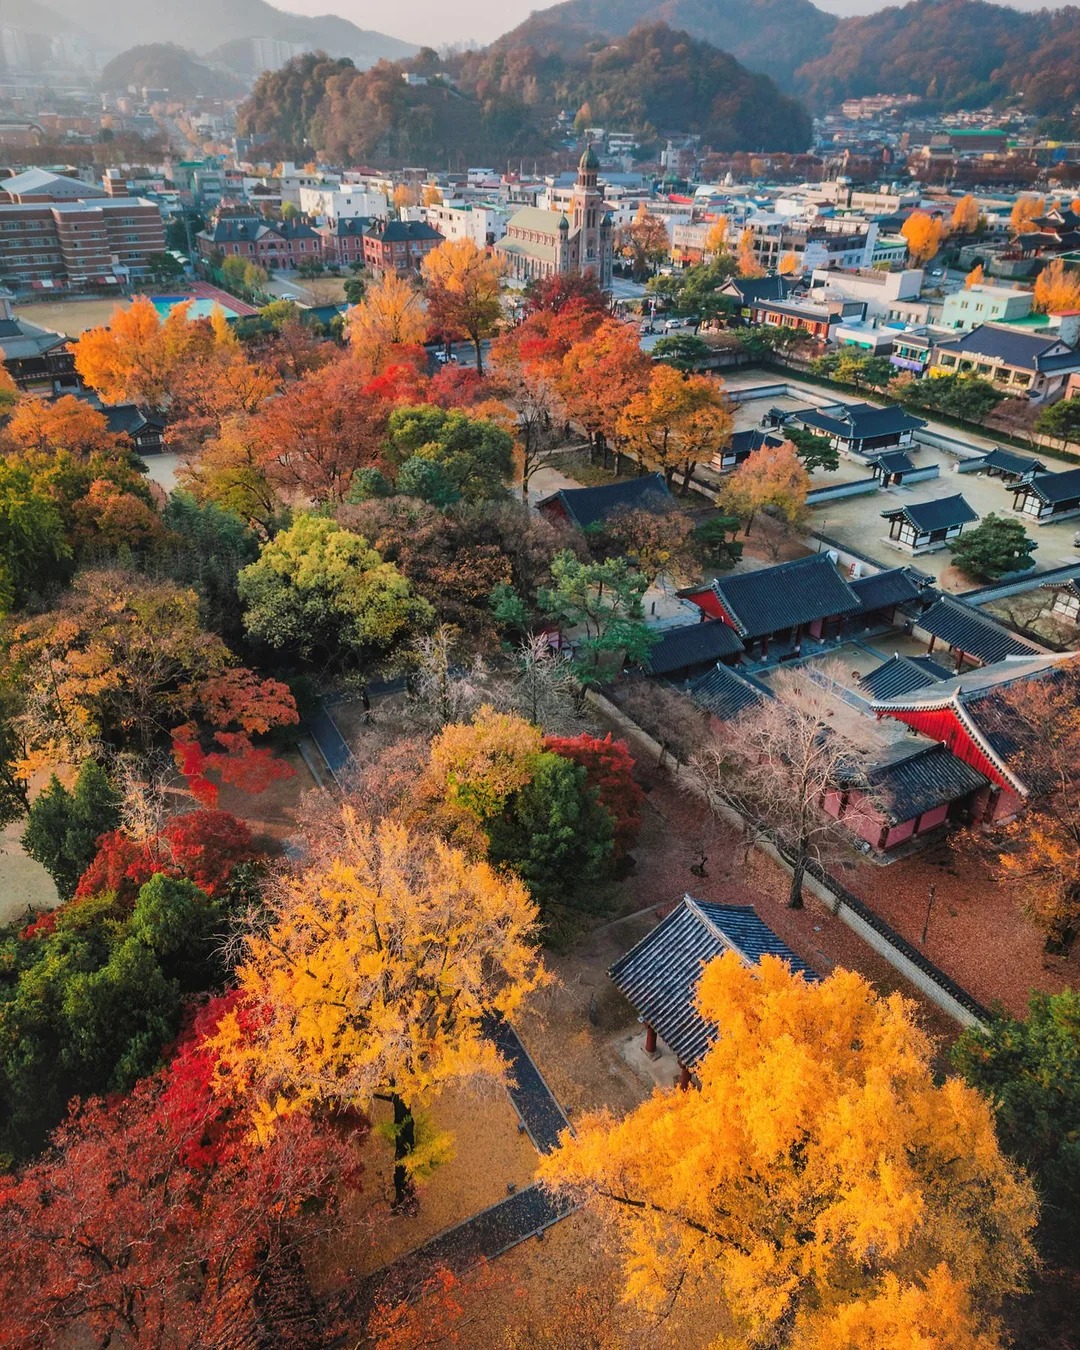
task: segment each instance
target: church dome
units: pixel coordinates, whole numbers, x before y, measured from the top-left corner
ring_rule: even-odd
[[[599,170],[599,162],[591,143],[590,143],[583,153],[579,162],[579,170],[595,172]]]
[[[557,227],[560,231],[569,230],[570,224],[568,218],[564,212],[557,223]]]

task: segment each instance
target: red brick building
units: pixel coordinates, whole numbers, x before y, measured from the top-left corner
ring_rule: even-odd
[[[239,256],[254,262],[268,271],[296,268],[305,259],[323,260],[323,239],[311,226],[299,221],[266,220],[258,215],[237,217],[220,217],[210,226],[196,235],[196,244],[200,257],[211,262],[217,257]]]
[[[418,221],[393,221],[379,220],[371,223],[364,233],[364,258],[366,265],[376,272],[393,271],[399,273],[419,270],[425,255],[444,242],[443,236],[427,223]]]

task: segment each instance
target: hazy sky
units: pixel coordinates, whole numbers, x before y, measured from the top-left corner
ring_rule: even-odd
[[[278,8],[308,15],[335,13],[366,29],[372,29],[407,40],[438,47],[445,43],[473,40],[484,45],[517,25],[534,10],[548,7],[538,0],[416,0],[400,8],[373,0],[271,0]],[[813,0],[820,8],[843,15],[872,12],[898,0]],[[1009,0],[1015,8],[1026,10],[1060,6],[1070,0]]]

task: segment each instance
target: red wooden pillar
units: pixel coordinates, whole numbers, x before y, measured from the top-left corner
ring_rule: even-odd
[[[958,649],[956,662],[955,673],[960,673],[964,657],[964,652]]]
[[[645,1045],[644,1046],[646,1054],[655,1054],[657,1045],[657,1034],[654,1028],[646,1023]]]
[[[936,635],[931,634],[927,650],[928,655],[933,652],[935,644],[936,639]]]
[[[763,660],[767,657],[769,645],[769,635],[765,635],[761,639],[760,645],[761,649],[761,658]]]
[[[801,654],[802,628],[802,624],[798,624],[795,629],[794,638],[794,650],[797,656]],[[824,635],[824,625],[823,627],[823,637]]]
[[[681,1071],[679,1086],[680,1090],[684,1091],[689,1088],[691,1080],[690,1070],[685,1065],[680,1065]]]

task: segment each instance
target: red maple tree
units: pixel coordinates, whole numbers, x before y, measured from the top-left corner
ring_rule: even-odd
[[[0,1253],[0,1279],[5,1290],[0,1346],[21,1348],[73,1344],[92,1337],[101,1345],[116,1337],[144,1346],[285,1345],[318,1343],[315,1308],[300,1267],[299,1249],[332,1227],[338,1235],[345,1220],[338,1199],[359,1182],[358,1148],[366,1127],[360,1118],[317,1119],[298,1114],[282,1122],[266,1148],[249,1144],[247,1118],[212,1094],[215,1059],[207,1044],[223,1014],[236,1009],[236,993],[210,1001],[196,1017],[168,1068],[123,1098],[76,1103],[40,1160],[0,1180],[0,1218],[6,1238]],[[266,1292],[283,1286],[299,1293],[284,1308]],[[274,1313],[284,1325],[267,1325]]]
[[[586,770],[586,786],[595,791],[598,802],[612,815],[615,827],[615,856],[623,857],[632,849],[641,826],[642,789],[633,777],[635,763],[624,741],[612,739],[611,732],[602,739],[584,733],[575,737],[560,737],[550,736],[545,739],[545,749],[572,761]]]

